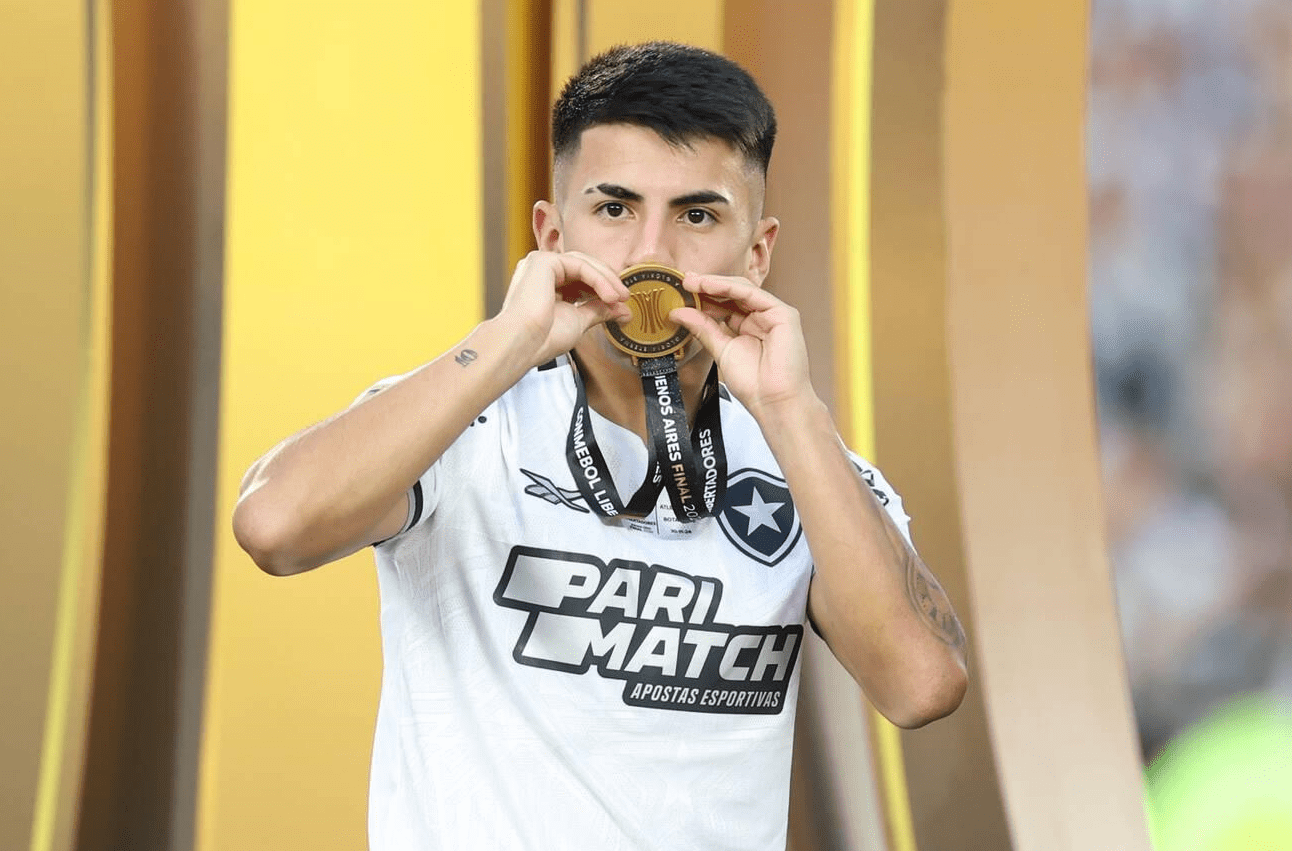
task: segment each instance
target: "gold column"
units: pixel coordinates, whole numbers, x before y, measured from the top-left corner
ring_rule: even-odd
[[[91,146],[87,184],[89,212],[88,314],[85,324],[84,366],[76,436],[71,455],[72,472],[44,732],[40,779],[30,846],[33,851],[60,851],[71,848],[80,808],[92,663],[99,611],[98,594],[101,576],[107,457],[108,376],[111,356],[110,335],[112,152],[112,72],[110,27],[105,0],[98,0],[89,6],[89,30],[86,44],[92,69],[89,81],[92,92],[87,117],[91,123]]]
[[[0,847],[22,849],[51,836],[63,786],[70,702],[65,695],[83,685],[69,663],[75,638],[63,628],[72,582],[85,564],[76,536],[78,522],[94,515],[85,505],[91,435],[85,418],[91,406],[91,174],[93,126],[91,122],[92,27],[88,5],[81,2],[5,3],[0,9],[0,50],[6,72],[0,76],[0,255],[0,397],[5,400],[4,422],[0,427],[0,465],[5,481],[0,498],[0,671],[5,695],[0,704],[0,751],[5,754],[0,775]]]
[[[482,231],[484,239],[485,315],[492,316],[500,310],[515,264],[535,247],[531,219],[533,202],[550,195],[550,120],[552,53],[553,0],[485,0],[481,3],[482,165]]]
[[[958,712],[925,728],[902,735],[912,825],[918,845],[924,851],[961,848],[1008,849],[1010,841],[987,727],[975,614],[970,604],[952,440],[951,389],[947,358],[946,199],[943,170],[946,0],[880,0],[875,7],[871,146],[871,296],[875,399],[876,448],[882,468],[899,489],[913,520],[912,533],[924,559],[938,575],[959,613],[971,641],[969,690]]]
[[[219,254],[222,187],[223,104],[208,98],[209,77],[223,78],[224,32],[219,19],[205,14],[221,4],[190,2],[156,6],[139,2],[106,4],[111,19],[112,107],[111,383],[103,549],[84,768],[75,842],[79,848],[184,846],[190,843],[204,657],[211,518],[215,375],[208,347],[218,334]]]
[[[1083,132],[1086,110],[1087,6],[1083,0],[969,2],[952,0],[947,18],[944,161],[947,240],[947,312],[953,445],[980,678],[1006,815],[1016,851],[1147,850],[1139,762],[1104,539],[1097,457],[1086,294],[1087,208]]]

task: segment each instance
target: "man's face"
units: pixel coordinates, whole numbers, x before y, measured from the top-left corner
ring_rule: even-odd
[[[760,286],[766,274],[777,226],[774,219],[760,219],[765,179],[756,167],[751,167],[737,149],[722,141],[701,138],[683,146],[672,146],[650,129],[625,124],[597,125],[583,132],[578,150],[558,166],[556,207],[535,208],[535,228],[540,247],[548,250],[579,251],[600,259],[616,272],[639,263],[656,263],[691,272],[743,276]]]

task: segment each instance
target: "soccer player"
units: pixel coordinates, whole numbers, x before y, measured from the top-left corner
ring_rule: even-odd
[[[407,375],[380,383],[348,409],[280,443],[248,470],[233,521],[238,541],[266,572],[297,574],[374,544],[380,593],[384,667],[371,774],[369,830],[372,849],[742,849],[785,846],[791,753],[804,624],[816,629],[880,712],[901,727],[917,727],[955,710],[966,688],[965,638],[945,593],[911,546],[900,500],[874,468],[847,450],[812,384],[797,311],[763,289],[780,223],[763,213],[766,174],[775,133],[773,109],[747,72],[717,54],[676,44],[652,43],[614,49],[592,60],[569,81],[553,109],[554,195],[532,208],[536,250],[517,264],[503,307],[450,350]]]

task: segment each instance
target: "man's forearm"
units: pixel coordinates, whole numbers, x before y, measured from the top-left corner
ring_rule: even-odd
[[[405,493],[463,431],[477,414],[519,379],[529,367],[533,353],[495,319],[478,326],[457,346],[380,392],[280,443],[253,466],[244,480],[234,519],[235,536],[261,567],[272,573],[297,573],[350,553],[395,530],[383,527],[404,503]]]
[[[760,425],[785,475],[817,568],[809,601],[811,615],[834,652],[882,713],[901,726],[917,726],[954,710],[965,690],[965,636],[940,584],[905,541],[857,471],[838,438],[835,426],[824,404],[812,397],[760,412]]]

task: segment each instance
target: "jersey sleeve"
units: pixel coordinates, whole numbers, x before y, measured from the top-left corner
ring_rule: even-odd
[[[881,505],[895,524],[908,544],[914,548],[909,529],[911,519],[906,513],[900,496],[878,469],[860,456],[848,449],[849,455],[854,465]]]
[[[406,494],[407,502],[407,515],[403,526],[393,535],[380,541],[374,542],[373,546],[380,546],[394,540],[415,527],[429,516],[439,497],[439,472],[440,464],[438,460],[415,481]],[[387,388],[402,379],[402,375],[383,379],[367,389],[355,399],[351,406],[356,405]]]

